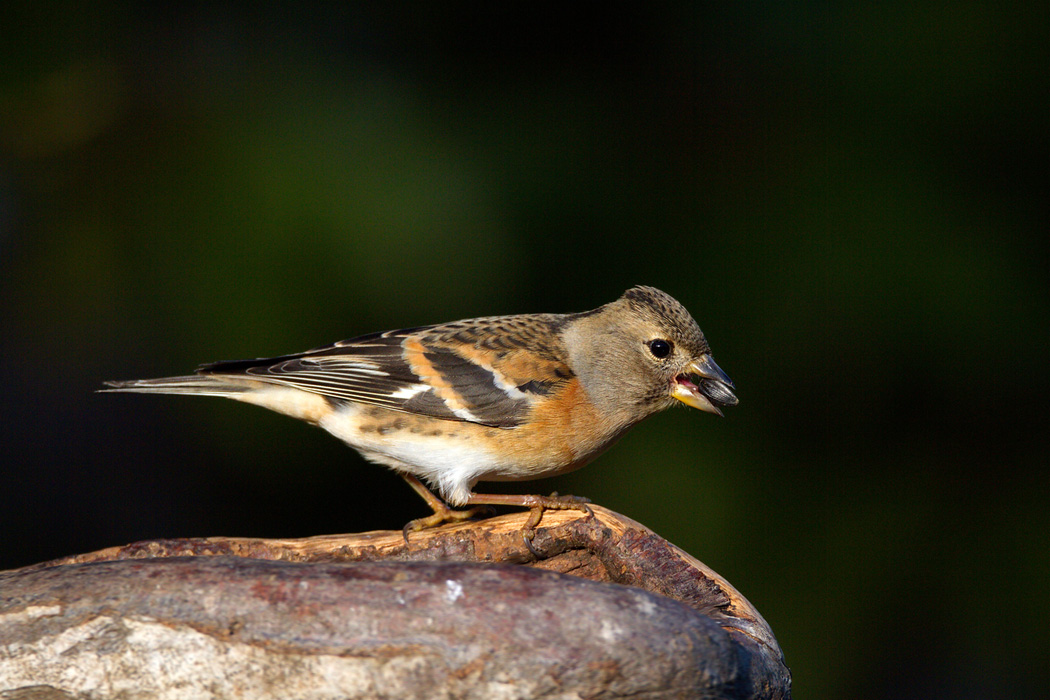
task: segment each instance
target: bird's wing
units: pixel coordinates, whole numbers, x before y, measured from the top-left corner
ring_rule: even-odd
[[[553,316],[520,316],[469,320],[434,326],[398,330],[362,336],[298,354],[265,359],[220,362],[202,366],[197,373],[208,376],[244,377],[303,390],[339,401],[354,402],[449,420],[467,421],[491,426],[508,428],[520,425],[535,402],[554,392],[574,376],[561,357],[554,335]]]

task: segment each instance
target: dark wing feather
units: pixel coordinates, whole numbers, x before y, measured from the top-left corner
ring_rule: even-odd
[[[421,329],[413,328],[361,336],[296,354],[247,360],[223,361],[202,365],[196,372],[206,375],[243,376],[274,384],[288,386],[320,395],[335,401],[363,403],[391,409],[415,412],[405,406],[408,392],[423,383],[403,359],[402,342],[405,336]],[[454,414],[435,405],[428,414],[439,418],[456,419]]]
[[[516,343],[493,345],[492,338],[506,333],[506,328],[491,325],[494,320],[480,319],[436,326],[397,330],[361,336],[298,354],[269,358],[211,363],[197,369],[203,375],[241,376],[311,392],[333,400],[366,404],[449,420],[469,421],[496,427],[513,427],[521,424],[535,399],[550,393],[555,382],[571,375],[565,367],[552,378],[531,376],[518,379],[513,371],[513,356],[526,352]]]

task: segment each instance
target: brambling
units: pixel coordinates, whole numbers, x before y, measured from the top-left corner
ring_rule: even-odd
[[[545,508],[588,510],[585,499],[568,496],[479,494],[472,491],[477,482],[531,480],[576,470],[591,461],[642,419],[677,402],[722,416],[719,407],[737,404],[733,382],[715,363],[704,335],[687,310],[669,295],[652,287],[636,286],[611,303],[583,313],[494,316],[370,334],[290,356],[204,364],[191,376],[108,382],[104,391],[207,395],[225,397],[271,409],[321,427],[360,452],[368,460],[394,469],[430,504],[434,514],[405,525],[406,540],[409,531],[475,515],[482,505],[511,505],[533,509],[523,534],[528,545]],[[448,506],[477,506],[456,512]],[[437,498],[422,482],[441,495]]]

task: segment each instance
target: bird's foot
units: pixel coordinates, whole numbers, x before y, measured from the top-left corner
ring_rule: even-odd
[[[524,544],[529,551],[538,559],[547,558],[544,554],[538,551],[533,544],[536,527],[540,524],[544,510],[576,510],[584,513],[589,517],[593,517],[593,512],[587,504],[591,502],[587,498],[569,495],[560,496],[555,492],[548,497],[538,496],[527,496],[537,502],[530,504],[530,515],[521,532]]]
[[[412,520],[402,528],[403,536],[407,546],[409,533],[431,528],[446,523],[462,522],[480,516],[492,516],[495,511],[491,506],[481,505],[461,510],[456,510],[440,503],[440,507],[432,505],[434,513],[428,516]]]

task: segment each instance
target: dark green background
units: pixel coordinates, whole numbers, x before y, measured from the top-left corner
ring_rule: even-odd
[[[194,6],[109,3],[9,3],[0,13],[0,569],[145,538],[205,535],[296,536],[398,527],[425,509],[400,480],[319,431],[265,411],[213,399],[94,395],[102,380],[183,374],[200,362],[293,352],[366,332],[478,315],[591,309],[644,282],[679,298],[697,317],[742,400],[723,420],[680,408],[647,421],[596,463],[570,477],[506,488],[580,493],[650,526],[729,578],[765,614],[784,648],[799,698],[1018,698],[1044,692],[1050,677],[1049,405],[1047,3],[864,3],[487,4]]]

